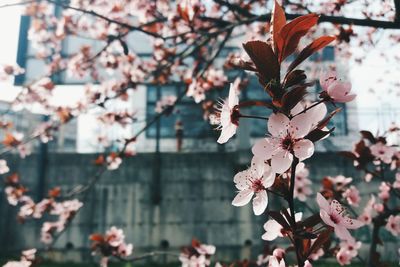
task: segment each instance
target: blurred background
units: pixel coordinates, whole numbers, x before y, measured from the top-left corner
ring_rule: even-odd
[[[114,225],[124,229],[128,240],[134,244],[136,253],[154,250],[167,250],[175,251],[195,237],[203,241],[217,246],[217,254],[219,259],[254,258],[262,251],[265,244],[260,238],[266,218],[253,216],[250,205],[237,209],[230,204],[236,192],[232,180],[234,174],[246,168],[251,158],[251,145],[265,134],[265,122],[261,120],[244,121],[235,137],[225,145],[217,145],[218,134],[204,117],[202,108],[190,98],[184,98],[170,115],[162,118],[139,136],[135,145],[136,156],[125,160],[119,169],[106,173],[88,195],[83,210],[73,222],[71,227],[58,239],[50,256],[57,261],[91,261],[88,236],[95,232],[104,232]],[[353,169],[352,162],[337,156],[337,152],[352,149],[353,143],[359,139],[359,130],[368,130],[380,134],[399,122],[399,82],[396,62],[389,62],[380,54],[384,52],[388,58],[399,54],[400,46],[383,42],[364,54],[362,63],[356,62],[357,48],[352,58],[340,56],[334,47],[328,46],[304,64],[304,68],[317,76],[322,71],[335,66],[343,80],[351,81],[354,92],[358,94],[355,101],[341,105],[342,111],[330,123],[335,129],[332,137],[318,143],[315,156],[306,162],[310,169],[310,176],[315,188],[319,188],[321,179],[325,176],[343,175],[361,179]],[[50,143],[31,142],[32,154],[23,160],[13,153],[6,156],[10,169],[18,171],[34,199],[41,200],[53,186],[61,186],[62,190],[68,190],[80,184],[84,185],[97,168],[92,164],[99,153],[113,151],[119,144],[112,141],[136,132],[156,116],[156,104],[164,96],[177,96],[186,88],[180,82],[164,85],[142,84],[129,94],[129,101],[115,101],[108,108],[112,110],[128,110],[134,113],[138,121],[125,127],[115,126],[104,126],[96,117],[100,111],[95,109],[62,126]],[[48,116],[38,107],[10,109],[10,104],[25,84],[43,75],[46,63],[34,56],[37,51],[29,39],[30,17],[23,14],[23,6],[0,8],[0,32],[3,37],[0,53],[0,63],[16,63],[26,71],[14,79],[0,82],[0,113],[15,124],[15,129],[29,136],[37,125],[48,120]],[[23,224],[16,223],[17,210],[6,202],[3,189],[0,194],[0,251],[3,256],[28,248],[39,246],[41,223],[29,220]],[[68,106],[76,104],[84,95],[86,83],[97,83],[89,77],[75,78],[64,72],[51,78],[56,85],[52,100],[55,105]],[[74,54],[83,45],[89,45],[93,48],[101,49],[101,42],[70,35],[62,43],[62,53],[66,56]],[[128,45],[143,57],[150,56],[152,52],[145,35],[133,32],[127,38]],[[241,93],[241,99],[268,99],[255,77],[250,77],[246,90]],[[240,39],[227,44],[216,64],[221,65],[231,51],[241,51]],[[385,257],[396,257],[399,240],[387,235],[388,242],[392,242],[385,252]],[[310,94],[310,100],[316,100],[321,89],[316,81],[315,92]],[[369,235],[368,230],[364,229],[358,238],[368,243]],[[215,93],[216,98],[227,97],[228,87]],[[389,139],[392,144],[399,144],[400,136],[394,133]],[[228,75],[231,82],[241,73],[233,71]],[[363,196],[367,196],[372,192],[367,188],[359,188]],[[279,207],[280,203],[271,196],[270,205]],[[107,146],[98,141],[99,135],[108,140]],[[316,207],[315,199],[309,198],[310,209]],[[394,30],[387,30],[381,35],[390,35]],[[164,256],[159,260],[168,261],[168,257]],[[62,9],[54,8],[55,15]],[[257,115],[257,109],[248,112]]]

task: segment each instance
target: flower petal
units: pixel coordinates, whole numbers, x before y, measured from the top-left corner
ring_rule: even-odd
[[[350,233],[344,226],[340,225],[336,225],[334,228],[335,233],[340,239],[345,240],[352,240],[353,238]]]
[[[293,149],[296,157],[299,158],[300,161],[308,158],[312,156],[314,152],[314,143],[307,139],[303,139],[296,142]]]
[[[326,224],[330,226],[335,227],[336,225],[330,218],[329,214],[324,210],[320,210],[320,216],[323,222]]]
[[[330,208],[330,205],[328,201],[319,193],[317,193],[317,202],[321,210],[323,210],[327,212],[329,212]]]
[[[277,173],[282,173],[289,169],[290,166],[293,160],[293,155],[288,152],[284,150],[279,150],[277,153],[272,156],[271,161],[271,166],[273,171]]]
[[[250,202],[251,199],[254,194],[254,192],[250,189],[245,189],[247,190],[240,191],[236,196],[232,202],[232,205],[237,206],[243,206]]]
[[[365,225],[364,224],[364,223],[360,221],[355,219],[351,219],[347,217],[345,217],[342,223],[347,229],[357,229]]]
[[[285,115],[281,113],[275,113],[271,115],[268,120],[268,130],[271,135],[276,136],[280,136],[282,132],[283,133],[287,133],[286,132],[289,126],[289,118]]]
[[[256,193],[255,199],[254,197],[253,202],[253,210],[255,215],[260,215],[266,210],[268,203],[268,196],[266,191],[264,190],[260,191],[262,192]]]
[[[237,128],[237,126],[233,124],[230,124],[225,127],[222,128],[221,134],[217,141],[220,144],[226,143],[233,135],[235,135]]]
[[[245,170],[238,173],[234,176],[233,180],[237,189],[242,190],[249,188],[249,186],[247,182],[251,177],[250,175],[250,171],[249,170]]]
[[[236,80],[235,81],[235,82],[230,84],[230,87],[228,99],[228,104],[231,109],[239,103],[239,98],[237,92],[238,88],[237,90],[238,84]],[[239,81],[240,83],[240,80]]]
[[[279,223],[272,219],[270,220],[269,220],[264,224],[264,228],[266,232],[262,235],[262,239],[264,240],[271,241],[275,239],[279,236],[281,236],[281,231],[282,227]]]
[[[270,159],[275,151],[277,147],[276,141],[274,139],[270,138],[264,138],[262,139],[257,141],[253,147],[252,148],[252,154],[260,158],[266,159]]]

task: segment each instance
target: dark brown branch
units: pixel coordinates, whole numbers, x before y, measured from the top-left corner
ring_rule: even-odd
[[[326,22],[343,25],[353,25],[358,26],[378,28],[385,29],[400,29],[400,22],[385,21],[379,20],[365,19],[351,18],[340,16],[336,16],[324,15],[320,15],[319,23]],[[242,20],[237,24],[250,24],[256,21],[261,22],[266,22],[270,21],[271,13],[250,17],[246,20]],[[222,19],[206,17],[201,17],[202,20],[213,22],[221,26],[225,26],[231,24],[231,22]],[[286,14],[286,18],[290,20],[294,19],[303,15],[304,14]]]
[[[399,24],[400,24],[400,0],[394,0],[395,10],[395,17],[394,21]]]

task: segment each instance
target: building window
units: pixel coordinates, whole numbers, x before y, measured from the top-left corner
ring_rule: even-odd
[[[215,137],[217,134],[212,125],[210,125],[208,121],[203,119],[203,110],[200,104],[196,104],[191,98],[185,97],[176,105],[173,113],[168,116],[162,116],[159,122],[160,138],[175,138],[176,134],[175,129],[175,125],[179,120],[183,125],[184,129],[183,134],[183,138],[200,138]],[[147,86],[147,104],[146,117],[148,122],[152,120],[157,114],[155,111],[157,100],[163,97],[172,95],[179,96],[185,89],[185,84],[178,83],[174,84],[159,86],[151,85]],[[146,136],[149,138],[156,138],[157,134],[157,125],[153,124],[146,132]]]

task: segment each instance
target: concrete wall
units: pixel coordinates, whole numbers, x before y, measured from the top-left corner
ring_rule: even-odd
[[[105,174],[88,196],[86,203],[72,225],[56,243],[55,248],[60,249],[62,253],[51,253],[52,258],[60,260],[87,260],[91,258],[90,253],[86,250],[89,246],[88,236],[96,231],[102,233],[112,225],[124,228],[128,241],[134,243],[138,252],[153,249],[159,249],[162,242],[168,241],[171,250],[176,250],[181,246],[189,243],[192,237],[217,245],[218,258],[234,258],[254,256],[260,252],[263,244],[261,238],[265,217],[252,215],[251,205],[240,208],[232,207],[231,202],[235,194],[235,188],[232,179],[236,172],[245,168],[250,162],[249,152],[237,153],[162,153],[158,159],[156,154],[140,154],[133,158],[127,159],[120,169]],[[59,184],[65,190],[87,183],[97,168],[91,164],[97,155],[83,154],[49,154],[46,172],[46,190]],[[0,252],[5,254],[25,248],[38,247],[40,223],[29,221],[22,225],[15,222],[17,209],[7,204],[4,198],[4,190],[0,192]],[[309,161],[311,176],[318,188],[318,182],[323,176],[341,174],[356,177],[350,162],[332,153],[318,153]],[[38,159],[37,155],[33,155],[23,161],[13,157],[8,159],[11,170],[17,170],[21,175],[22,182],[31,189],[32,196],[37,195],[38,173],[37,167]],[[398,240],[385,252],[387,256],[394,257],[399,244]],[[281,204],[270,195],[270,207],[281,207]],[[369,230],[365,229],[358,238],[365,240],[369,239]],[[66,252],[65,248],[68,242],[75,248]],[[310,198],[309,205],[315,207],[315,201]],[[371,187],[360,189],[367,194]],[[395,241],[390,235],[386,235],[390,240]],[[251,249],[244,244],[255,246]]]

